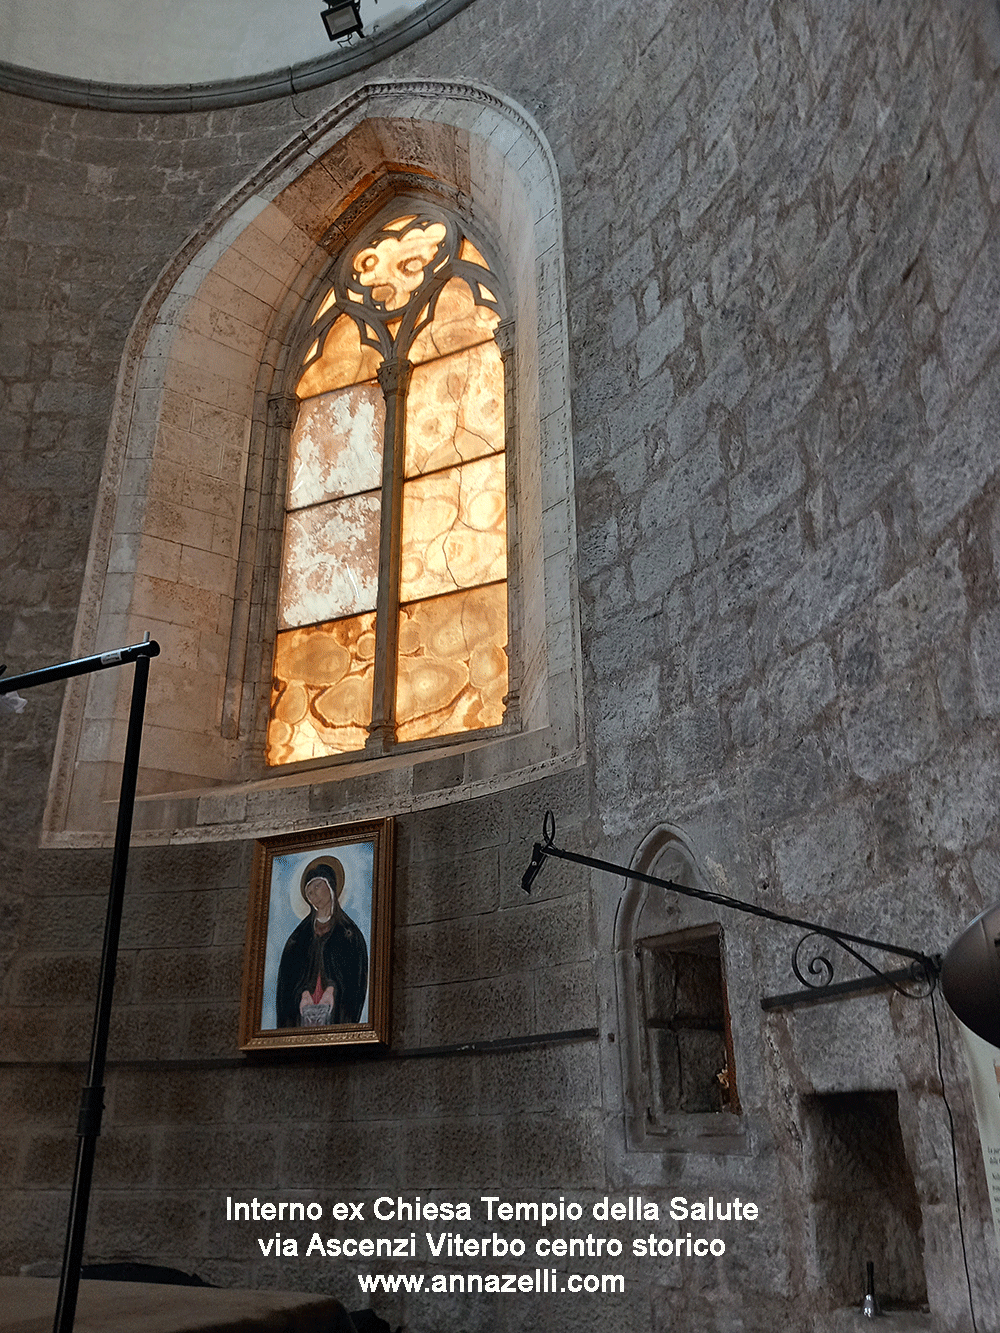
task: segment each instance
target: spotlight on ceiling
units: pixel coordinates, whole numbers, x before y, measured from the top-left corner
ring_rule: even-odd
[[[320,13],[330,41],[335,41],[356,34],[364,36],[360,10],[360,0],[345,0],[345,2],[332,4]]]

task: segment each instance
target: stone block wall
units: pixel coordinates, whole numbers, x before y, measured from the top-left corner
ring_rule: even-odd
[[[271,1198],[362,1202],[367,1220],[379,1195],[478,1200],[482,1194],[596,1192],[603,1181],[601,1086],[594,1025],[594,978],[585,873],[555,874],[531,904],[519,889],[530,850],[518,829],[535,822],[538,807],[579,804],[585,781],[580,773],[445,811],[399,817],[397,832],[391,1046],[388,1053],[328,1051],[246,1059],[238,1054],[239,996],[252,852],[251,842],[133,849],[123,924],[105,1103],[86,1255],[165,1264],[222,1285],[303,1287],[334,1292],[353,1309],[363,1305],[352,1266],[315,1258],[292,1263],[261,1255],[256,1240],[274,1229],[226,1223],[226,1199]],[[6,977],[3,1062],[0,1077],[6,1221],[0,1241],[0,1265],[52,1272],[59,1262],[75,1153],[75,1122],[90,1039],[109,853],[47,853],[46,877],[25,894],[21,947]],[[443,1329],[456,1313],[450,1305],[418,1323]]]
[[[598,120],[571,131],[581,209],[568,202],[576,362],[575,416],[581,521],[581,587],[593,723],[595,798],[605,848],[625,860],[642,832],[667,819],[687,832],[716,886],[779,910],[934,952],[991,899],[997,823],[987,812],[996,745],[982,650],[998,593],[993,538],[998,456],[991,414],[993,326],[979,318],[990,249],[984,220],[996,199],[996,15],[928,9],[890,17],[874,6],[846,5],[832,11],[751,7],[678,15],[636,48],[665,70],[618,88]],[[936,1163],[944,1126],[929,1009],[894,998],[770,1016],[735,1015],[736,1058],[768,1069],[744,1103],[749,1117],[757,1095],[783,1171],[802,1132],[801,1094],[897,1089],[923,1212],[929,1286],[960,1259],[939,1211],[947,1185]],[[730,981],[730,993],[791,990],[790,940],[730,917],[729,938],[753,938],[753,973]],[[964,1327],[959,1288],[928,1297],[942,1327]],[[796,1172],[775,1188],[790,1219],[809,1190]],[[983,1199],[974,1153],[963,1184],[967,1200]],[[825,1300],[815,1258],[804,1255],[817,1305]],[[592,180],[604,183],[603,208],[584,207]]]
[[[660,825],[681,829],[705,884],[776,909],[934,952],[998,894],[1000,551],[997,420],[1000,155],[999,20],[986,0],[894,7],[873,1],[575,6],[544,0],[533,9],[480,0],[372,76],[460,78],[496,88],[530,112],[550,145],[560,174],[566,255],[588,763],[571,774],[448,807],[385,809],[399,818],[393,1048],[389,1056],[247,1063],[234,1052],[251,838],[135,852],[89,1254],[175,1264],[224,1283],[318,1286],[355,1303],[351,1270],[254,1256],[250,1233],[218,1222],[227,1193],[477,1195],[489,1186],[554,1198],[752,1196],[763,1212],[712,1265],[627,1259],[624,1297],[388,1299],[382,1312],[418,1333],[448,1328],[834,1329],[844,1297],[826,1282],[814,1224],[830,1196],[813,1178],[816,1097],[896,1097],[907,1199],[916,1199],[929,1327],[956,1333],[971,1325],[931,1007],[893,994],[763,1015],[760,996],[792,988],[789,936],[731,914],[722,925],[746,1153],[634,1152],[626,1147],[613,944],[620,880],[551,862],[526,902],[517,884],[547,807],[566,846],[624,863]],[[157,275],[237,184],[350,88],[339,86],[248,107],[171,115],[98,112],[3,96],[0,167],[2,445],[0,639],[11,671],[69,657],[119,368],[131,323]],[[0,1260],[6,1270],[58,1258],[103,908],[106,853],[37,848],[61,693],[48,686],[3,727],[0,919],[4,1214]],[[971,1285],[981,1328],[996,1322],[996,1249],[956,1031],[938,1002],[945,1083],[954,1113]],[[572,1040],[468,1054],[413,1055],[415,1048],[583,1030]],[[720,917],[680,908],[678,929]],[[255,831],[268,819],[267,794],[253,796]]]

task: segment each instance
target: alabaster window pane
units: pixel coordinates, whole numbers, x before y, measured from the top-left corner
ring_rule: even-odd
[[[469,464],[408,481],[403,488],[402,532],[401,601],[411,601],[506,578],[506,531],[504,455],[493,455]]]
[[[301,405],[291,437],[289,459],[288,509],[292,510],[380,487],[382,478],[382,450],[385,416],[384,397],[377,383],[352,386],[310,399]]]
[[[488,270],[489,266],[482,254],[472,242],[467,238],[463,238],[459,251],[459,257],[461,260],[470,261]]]
[[[315,324],[333,307],[337,299],[336,288],[331,288],[318,308],[316,313],[313,317],[312,323]]]
[[[295,390],[302,400],[331,390],[375,379],[382,357],[374,348],[362,344],[358,324],[347,315],[342,315],[334,323],[326,337],[320,357],[301,376]]]
[[[359,284],[371,289],[372,299],[386,310],[399,310],[407,304],[411,295],[423,281],[425,268],[434,259],[447,231],[443,223],[433,223],[426,226],[416,226],[398,235],[385,237],[374,246],[365,247],[356,254],[352,265]]]
[[[381,499],[378,493],[353,497],[286,515],[279,614],[279,627],[283,629],[328,620],[373,609],[377,598],[379,535]]]
[[[277,636],[270,720],[267,743],[267,764],[282,764],[363,749],[371,716],[375,648],[374,613],[331,624],[290,631]]]
[[[397,738],[402,742],[497,726],[503,719],[503,700],[507,690],[507,635],[506,584],[471,590],[401,608],[399,624],[399,657],[396,700]]]
[[[414,340],[408,353],[408,359],[415,364],[448,354],[459,349],[491,340],[501,317],[491,308],[476,304],[468,284],[460,278],[452,278],[446,283],[437,300],[433,320]]]
[[[400,629],[395,675],[386,684],[396,701],[396,740],[403,743],[500,726],[508,687],[507,634],[504,368],[495,339],[501,290],[480,250],[433,210],[404,215],[371,230],[348,253],[347,280],[327,288],[313,318],[313,341],[301,365],[296,391],[301,405],[289,446],[289,474],[267,762],[278,765],[364,750],[373,713],[381,717],[391,698],[373,702],[374,667],[388,625],[377,621],[381,509],[400,514],[400,596],[382,612]],[[402,458],[383,503],[382,486],[386,407],[377,379],[384,351],[406,334],[395,353],[413,366],[400,397]],[[430,311],[434,318],[412,339],[410,330]],[[451,263],[476,267],[458,277]],[[432,306],[411,310],[434,292]]]
[[[504,411],[503,364],[496,343],[492,341],[413,368],[407,397],[404,472],[407,477],[471,460],[504,449]]]

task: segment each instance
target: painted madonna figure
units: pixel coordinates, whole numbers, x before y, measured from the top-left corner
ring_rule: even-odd
[[[324,1026],[359,1022],[367,993],[368,969],[368,950],[362,931],[340,905],[345,876],[343,866],[337,858],[325,854],[312,862],[304,870],[299,888],[310,912],[291,933],[283,949],[278,968],[276,999],[278,1027]]]

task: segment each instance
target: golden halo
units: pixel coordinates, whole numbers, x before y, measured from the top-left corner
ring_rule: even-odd
[[[303,899],[312,911],[312,905],[305,896],[305,887],[312,878],[323,878],[329,882],[329,875],[316,873],[321,870],[328,871],[334,882],[331,886],[337,903],[339,903],[342,895],[345,881],[345,874],[342,864],[339,859],[328,854],[324,854],[316,858],[307,865],[300,879],[299,890]]]

